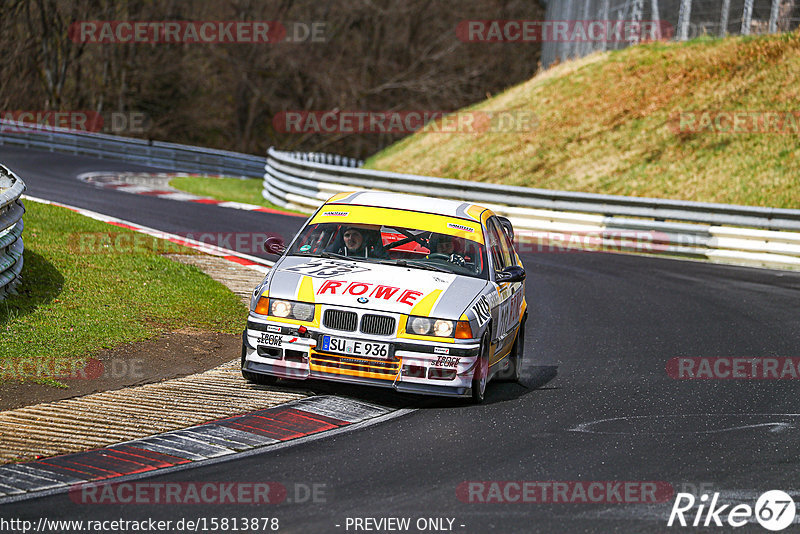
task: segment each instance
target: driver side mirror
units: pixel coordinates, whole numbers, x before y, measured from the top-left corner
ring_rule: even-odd
[[[269,254],[282,255],[286,251],[286,247],[282,238],[276,236],[272,236],[267,238],[264,242],[263,247],[265,252]]]
[[[497,272],[495,276],[497,283],[502,283],[522,282],[526,277],[525,269],[517,265],[514,265]]]

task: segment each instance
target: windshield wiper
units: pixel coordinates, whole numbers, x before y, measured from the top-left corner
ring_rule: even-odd
[[[341,254],[331,252],[323,251],[319,254],[319,255],[325,258],[332,259],[353,260],[353,257],[349,257]]]
[[[452,274],[454,271],[437,266],[420,262],[401,259],[391,261],[381,261],[380,263],[387,265],[395,265],[403,267],[413,267],[422,269],[448,273]]]
[[[349,261],[364,261],[368,259],[366,258],[354,256],[346,256],[341,254],[323,251],[318,253],[300,252],[295,252],[291,254],[296,256],[315,257],[321,257],[329,259],[337,259]]]

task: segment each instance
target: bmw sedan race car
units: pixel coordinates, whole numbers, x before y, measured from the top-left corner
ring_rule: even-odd
[[[297,380],[316,379],[390,387],[402,392],[470,398],[481,403],[490,379],[519,380],[523,357],[526,308],[523,266],[513,246],[513,229],[509,221],[476,204],[381,192],[353,192],[334,195],[312,215],[253,294],[243,342],[241,363],[243,376],[254,383],[271,384],[281,378]]]

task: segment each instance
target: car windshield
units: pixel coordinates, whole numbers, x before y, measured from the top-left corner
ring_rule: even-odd
[[[308,225],[298,234],[287,253],[288,255],[325,257],[374,262],[447,272],[474,277],[487,278],[486,258],[484,244],[464,237],[405,227],[358,224],[319,223]]]

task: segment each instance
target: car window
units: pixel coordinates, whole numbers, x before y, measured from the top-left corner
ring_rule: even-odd
[[[502,231],[493,219],[488,220],[486,236],[487,238],[487,247],[491,253],[496,271],[504,269],[508,264],[507,256],[504,256],[501,244]]]
[[[516,263],[516,259],[513,247],[513,243],[505,229],[497,219],[492,219],[496,224],[499,230],[500,241],[500,245],[504,260],[506,262],[506,266],[515,265]]]
[[[506,267],[516,264],[513,247],[504,230],[497,219],[493,217],[487,222],[490,230],[491,238],[490,238],[493,256],[496,260],[496,270],[501,270]]]

